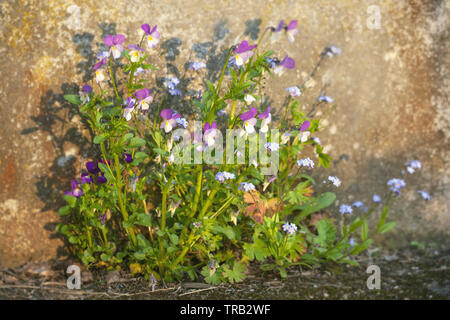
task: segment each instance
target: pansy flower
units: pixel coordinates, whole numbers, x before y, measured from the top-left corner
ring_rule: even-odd
[[[80,99],[82,102],[84,104],[90,101],[90,97],[89,96],[93,89],[90,85],[86,84],[84,85],[83,85],[82,89],[79,94],[80,98]]]
[[[84,181],[88,181],[90,182],[93,181],[93,178],[96,177],[96,182],[100,184],[104,183],[108,180],[104,177],[104,173],[99,169],[98,164],[100,162],[104,164],[106,163],[102,160],[103,161],[96,161],[98,162],[90,161],[86,162],[86,168],[91,177],[90,181],[88,177],[82,175],[82,183],[84,179]],[[108,162],[109,164],[109,159]]]
[[[300,90],[297,86],[294,86],[290,87],[286,88],[286,89],[292,97],[296,97],[301,95],[301,91]]]
[[[300,127],[300,136],[301,134],[300,140],[302,143],[306,142],[309,138],[311,134],[311,132],[310,131],[306,131],[310,126],[311,122],[307,120],[305,121],[304,121]]]
[[[275,74],[282,75],[286,70],[287,69],[292,69],[295,67],[295,63],[294,59],[291,58],[286,55],[282,61],[275,67],[274,72]]]
[[[143,88],[145,89],[141,89],[135,92],[135,96],[137,100],[137,106],[140,110],[145,111],[147,111],[149,108],[149,102],[150,104],[153,100],[153,98],[154,97],[150,96],[150,90],[147,88]]]
[[[203,138],[207,146],[213,146],[215,142],[215,138],[217,134],[217,126],[216,122],[212,122],[210,125],[207,121],[204,126],[204,134]]]
[[[138,63],[141,58],[143,55],[143,49],[138,46],[139,45],[134,44],[130,44],[128,47],[130,50],[129,54],[131,62]]]
[[[260,131],[264,133],[268,131],[269,128],[268,125],[271,121],[271,115],[270,111],[271,107],[269,105],[266,110],[258,115],[258,118],[261,119],[261,127]]]
[[[356,242],[354,238],[350,238],[349,241],[349,245],[351,246],[355,246],[356,244]]]
[[[323,95],[319,97],[318,98],[317,100],[321,102],[333,103],[334,101],[334,99],[328,96],[324,95]]]
[[[132,155],[128,153],[123,153],[122,156],[124,160],[128,163],[131,163],[133,160]]]
[[[292,20],[286,27],[286,32],[288,39],[291,43],[295,41],[294,36],[298,33],[297,26],[297,20]]]
[[[71,191],[67,191],[66,190],[65,195],[70,195],[78,198],[79,197],[82,195],[83,195],[83,190],[79,187],[80,183],[76,180],[71,180],[71,184],[70,182],[71,187]]]
[[[141,27],[147,36],[146,36],[148,48],[150,49],[154,47],[158,44],[160,37],[160,35],[158,31],[157,30],[157,25],[155,25],[152,29],[149,24],[143,24]]]
[[[253,95],[247,94],[246,96],[245,94],[244,101],[245,101],[247,105],[249,105],[255,101],[256,101],[256,99]]]
[[[252,109],[240,115],[240,119],[244,122],[243,124],[244,128],[248,135],[255,132],[254,126],[256,125],[257,121],[257,120],[255,117],[257,113],[257,110],[254,106]]]
[[[286,132],[282,134],[281,139],[281,144],[287,144],[285,143],[289,142],[290,138],[292,135],[291,133],[287,132]]]
[[[82,184],[86,183],[90,183],[92,182],[92,178],[88,172],[82,172],[81,175],[81,182]]]
[[[92,67],[95,72],[96,79],[97,83],[99,83],[105,80],[105,76],[102,69],[99,69],[108,62],[106,57],[102,59]]]
[[[246,40],[243,40],[234,51],[235,56],[234,54],[235,63],[237,66],[241,66],[248,61],[249,58],[253,56],[254,52],[252,50],[258,45],[254,45],[250,46]]]
[[[163,109],[160,113],[160,115],[163,120],[160,127],[162,129],[167,133],[171,131],[176,125],[176,119],[181,117],[181,115],[175,113],[173,110],[169,109]]]
[[[127,121],[130,121],[131,119],[132,113],[133,113],[136,102],[136,100],[130,96],[127,99],[125,102],[124,113],[123,115]]]
[[[116,34],[118,35],[107,35],[104,39],[104,44],[108,47],[110,47],[110,52],[113,56],[115,60],[116,59],[120,58],[121,54],[122,53],[124,49],[122,45],[122,44],[125,40],[125,36],[121,34]]]
[[[273,44],[278,38],[280,34],[283,29],[284,25],[284,21],[282,20],[281,19],[277,28],[271,27],[271,32],[272,32],[270,40]]]
[[[267,57],[266,60],[267,63],[269,68],[275,68],[280,62],[277,58],[273,58]]]

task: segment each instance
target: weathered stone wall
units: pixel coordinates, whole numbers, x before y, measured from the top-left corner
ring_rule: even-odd
[[[330,172],[340,177],[343,182],[339,195],[340,203],[355,200],[370,201],[372,193],[384,193],[387,179],[400,176],[406,160],[419,159],[424,169],[406,179],[410,188],[403,194],[404,200],[396,209],[399,225],[396,238],[409,240],[422,237],[432,238],[439,234],[448,237],[450,226],[449,203],[450,113],[448,105],[449,29],[450,1],[428,0],[362,1],[358,0],[270,1],[219,0],[111,1],[98,0],[58,1],[18,0],[0,2],[0,137],[0,265],[11,266],[31,260],[43,260],[54,257],[63,245],[53,231],[59,219],[55,212],[61,203],[61,193],[68,188],[71,179],[91,154],[76,110],[62,99],[62,94],[77,92],[78,86],[88,79],[102,36],[117,31],[137,41],[139,28],[142,23],[158,24],[162,37],[161,56],[155,55],[154,61],[161,69],[159,76],[179,70],[184,73],[185,62],[202,58],[208,62],[207,76],[213,79],[224,48],[240,39],[255,37],[265,26],[274,25],[281,19],[299,19],[299,33],[294,44],[281,40],[276,46],[279,57],[288,54],[296,60],[296,69],[281,78],[267,81],[266,87],[273,100],[272,106],[276,109],[282,105],[286,87],[301,83],[311,71],[324,47],[333,43],[344,50],[341,56],[326,60],[318,71],[315,85],[306,92],[301,100],[306,109],[321,92],[332,96],[338,104],[337,110],[329,117],[327,128],[319,137],[335,160]],[[367,28],[369,5],[378,5],[381,11],[381,25],[379,29]],[[424,203],[416,192],[419,188],[431,192],[432,200]]]

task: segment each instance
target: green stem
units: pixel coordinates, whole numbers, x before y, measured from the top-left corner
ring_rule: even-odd
[[[118,195],[119,204],[124,221],[127,222],[128,220],[128,214],[125,207],[122,196],[122,182],[121,175],[119,158],[117,154],[114,155],[114,156],[116,172],[116,184]],[[136,243],[136,238],[134,232],[131,227],[126,228],[131,238],[132,242],[132,243],[135,247]]]
[[[110,75],[113,86],[117,99],[120,100],[120,99],[117,89],[113,73],[112,61],[111,57],[109,60],[110,70]]]

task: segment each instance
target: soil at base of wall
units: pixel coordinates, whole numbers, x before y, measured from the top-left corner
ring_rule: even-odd
[[[148,281],[141,277],[133,277],[126,272],[98,270],[87,271],[82,269],[82,284],[80,290],[69,290],[66,285],[65,268],[74,261],[67,260],[38,263],[30,263],[14,269],[0,269],[0,299],[43,299],[48,300],[75,299],[151,299],[190,299],[194,300],[213,299],[223,300],[232,299],[248,299],[252,300],[267,299],[383,299],[450,299],[449,265],[450,261],[450,248],[443,246],[424,249],[409,248],[395,251],[390,250],[378,251],[363,255],[359,259],[360,267],[329,265],[312,269],[290,268],[287,280],[282,280],[275,274],[263,273],[253,264],[244,282],[233,284],[222,284],[214,287],[201,281],[195,282],[186,281],[164,284],[158,283],[153,291]],[[375,264],[381,268],[381,288],[369,290],[367,286],[367,280],[370,274],[366,273],[367,266]]]

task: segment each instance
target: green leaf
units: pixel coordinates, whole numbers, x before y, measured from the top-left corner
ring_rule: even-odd
[[[81,101],[78,95],[72,94],[66,94],[68,95],[64,95],[64,99],[71,103],[76,105],[80,105],[81,103]]]
[[[264,242],[260,239],[257,239],[253,244],[247,243],[244,244],[244,249],[246,253],[249,257],[252,262],[255,259],[261,262],[268,256],[269,256],[269,253]]]
[[[136,148],[144,146],[146,142],[145,141],[145,140],[139,137],[135,137],[133,138],[132,138],[129,144],[129,147],[132,148]]]
[[[234,262],[233,267],[231,270],[227,264],[224,268],[224,275],[231,283],[235,282],[239,282],[245,279],[245,274],[246,268],[244,264],[240,262]]]
[[[76,204],[77,198],[71,195],[65,195],[64,198],[65,200],[71,208],[74,208]]]
[[[364,217],[362,221],[361,234],[361,241],[362,239],[364,241],[368,239],[368,223],[366,218]]]
[[[112,254],[108,254],[105,253],[101,254],[100,259],[101,257],[101,260],[106,262],[110,260],[112,258]]]
[[[396,223],[397,222],[390,222],[388,223],[387,223],[381,226],[377,231],[378,233],[382,234],[386,232],[387,232],[395,227]]]
[[[58,213],[60,216],[64,216],[70,213],[71,209],[71,207],[69,206],[63,206],[65,207],[61,207],[58,211]]]
[[[330,192],[325,192],[318,197],[312,200],[308,203],[304,205],[300,206],[296,208],[302,210],[302,213],[297,216],[294,220],[294,223],[297,224],[303,219],[307,217],[309,215],[313,213],[324,209],[331,205],[335,200],[336,199],[336,195],[334,193]]]
[[[364,241],[359,245],[353,249],[352,249],[350,253],[353,255],[357,255],[368,248],[369,248],[372,243],[372,239],[368,239]]]
[[[151,227],[151,219],[150,215],[148,215],[144,213],[139,213],[137,214],[136,215],[136,219],[135,224],[141,225],[147,227]]]
[[[224,234],[227,238],[231,240],[236,240],[235,233],[232,227],[230,226],[223,227],[219,225],[214,225],[211,227],[211,231],[215,233],[220,233]]]
[[[377,226],[377,230],[379,233],[380,228],[384,225],[387,218],[388,212],[389,214],[390,205],[388,204],[384,206],[380,219]]]
[[[102,134],[95,136],[93,141],[95,145],[96,144],[99,144],[105,141],[107,137],[107,135],[105,134]]]

